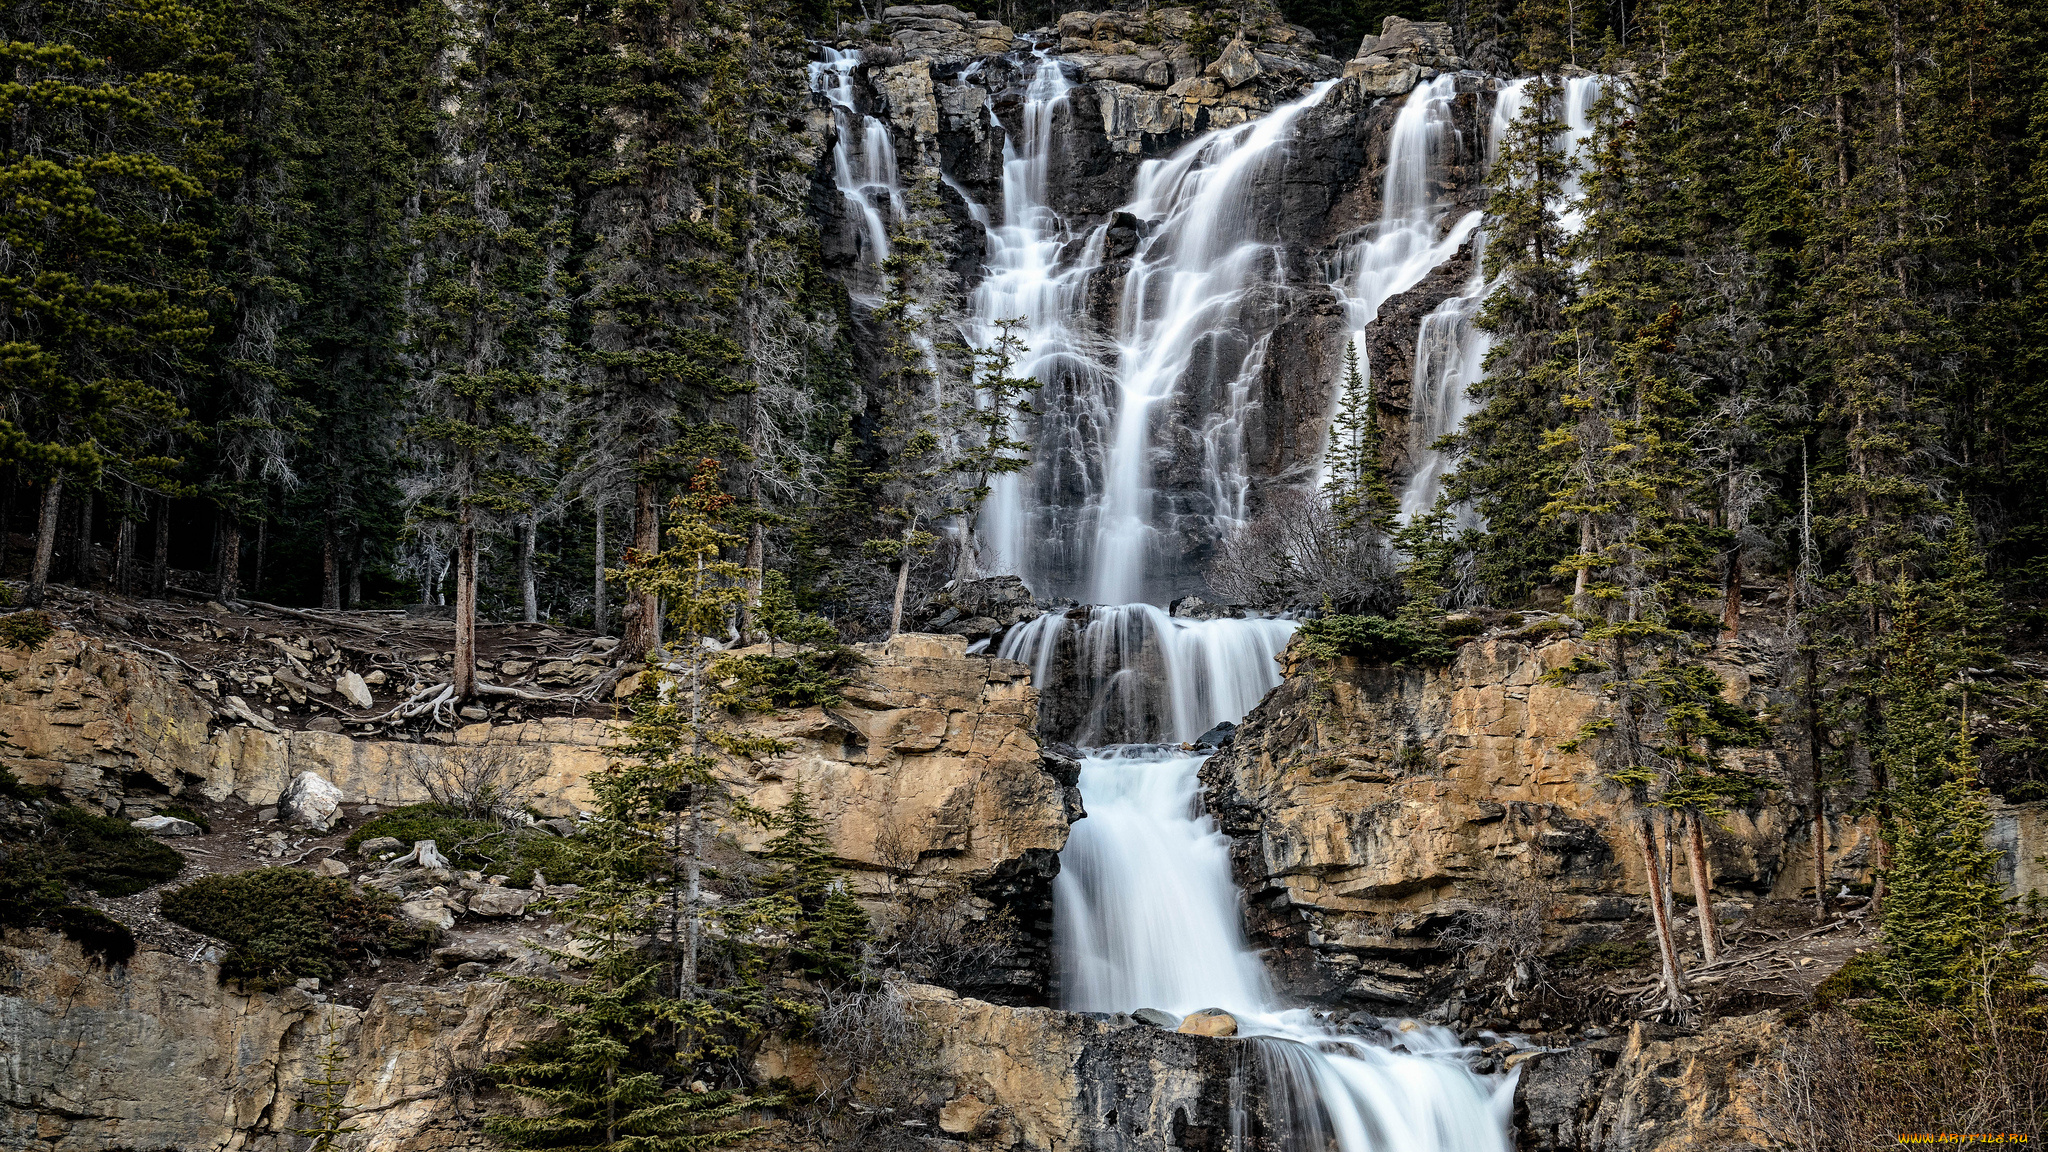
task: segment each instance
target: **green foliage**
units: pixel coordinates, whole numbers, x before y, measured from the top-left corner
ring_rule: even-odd
[[[1324,661],[1350,657],[1366,664],[1424,666],[1441,664],[1450,660],[1455,652],[1438,638],[1407,622],[1375,616],[1327,615],[1305,623],[1296,632],[1296,642],[1308,653]]]
[[[1340,529],[1351,532],[1366,524],[1381,533],[1391,529],[1398,504],[1390,488],[1382,461],[1379,415],[1360,368],[1355,343],[1346,343],[1345,374],[1337,412],[1330,427],[1326,453],[1324,491],[1338,517]]]
[[[0,617],[0,644],[18,651],[33,652],[40,649],[54,634],[54,626],[48,614],[40,611],[24,611]]]
[[[433,942],[432,931],[411,926],[396,913],[397,899],[378,892],[357,892],[347,879],[320,877],[298,869],[274,867],[245,872],[207,875],[164,895],[160,908],[167,919],[227,942],[231,949],[221,965],[221,978],[251,989],[277,988],[305,976],[335,981],[373,956],[418,954]]]
[[[867,915],[845,890],[845,881],[808,793],[799,785],[773,820],[779,834],[768,843],[765,857],[777,864],[777,871],[761,884],[764,890],[794,903],[796,919],[787,961],[793,969],[815,979],[838,981],[851,978],[860,968],[871,931]]]
[[[313,1141],[307,1152],[340,1152],[341,1138],[361,1130],[345,1122],[346,1099],[354,1083],[344,1075],[348,1059],[341,1046],[335,1017],[331,1014],[326,1018],[323,1044],[319,1058],[320,1070],[318,1076],[305,1080],[305,1087],[311,1090],[311,1096],[297,1099],[298,1107],[310,1114],[314,1121],[314,1127],[292,1129],[293,1134]]]
[[[37,928],[55,931],[80,944],[85,953],[99,964],[124,964],[136,950],[135,938],[125,926],[93,909],[72,903],[61,879],[66,864],[64,853],[44,842],[0,843],[0,927]]]
[[[513,887],[529,887],[537,870],[553,883],[577,883],[574,854],[561,838],[537,829],[516,828],[500,821],[470,818],[455,808],[425,802],[379,813],[354,831],[345,843],[353,851],[372,838],[391,837],[407,844],[432,839],[454,868],[506,875]]]
[[[802,610],[791,587],[788,575],[781,571],[772,569],[763,573],[759,598],[755,608],[755,619],[770,639],[772,656],[776,642],[798,645],[833,645],[839,640],[838,630],[830,621]]]
[[[1545,672],[1538,678],[1539,682],[1552,685],[1564,685],[1577,676],[1603,672],[1609,670],[1607,665],[1579,653],[1563,665]]]
[[[784,657],[754,653],[721,658],[710,665],[707,674],[717,686],[711,702],[738,714],[817,706],[833,706],[842,702],[838,691],[849,682],[850,672],[865,659],[852,649],[835,644],[829,648],[800,650]]]
[[[62,857],[57,869],[65,881],[107,896],[130,895],[174,878],[185,866],[182,855],[118,818],[99,815],[71,805],[54,809],[49,818],[62,841]]]

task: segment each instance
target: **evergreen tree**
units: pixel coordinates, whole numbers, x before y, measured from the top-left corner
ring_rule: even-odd
[[[1325,458],[1324,493],[1344,530],[1353,531],[1363,524],[1382,534],[1391,529],[1398,506],[1386,477],[1382,456],[1379,416],[1359,364],[1355,343],[1346,343],[1344,379],[1337,412],[1331,424]]]
[[[953,466],[959,477],[960,533],[956,577],[965,581],[978,573],[976,542],[980,510],[992,492],[995,477],[1014,474],[1030,466],[1031,444],[1016,437],[1018,422],[1035,414],[1026,396],[1040,386],[1036,379],[1012,375],[1017,359],[1028,350],[1017,331],[1026,321],[1022,317],[998,319],[996,336],[990,346],[975,350],[977,362],[971,397],[967,400]]]

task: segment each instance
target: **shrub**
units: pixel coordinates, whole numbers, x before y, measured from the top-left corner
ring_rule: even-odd
[[[1330,615],[1306,623],[1296,633],[1297,639],[1309,653],[1320,658],[1347,657],[1378,665],[1418,665],[1441,664],[1451,659],[1454,653],[1440,636],[1429,634],[1408,623],[1377,616]]]
[[[41,928],[57,931],[80,944],[86,955],[97,963],[124,964],[136,951],[135,939],[125,926],[95,910],[69,902],[65,888],[56,878],[62,871],[61,851],[55,860],[43,844],[0,844],[0,927]]]
[[[22,651],[34,651],[42,647],[54,635],[54,627],[50,617],[42,611],[23,611],[0,618],[0,645]]]
[[[56,809],[50,817],[64,845],[63,879],[106,896],[127,896],[174,878],[182,869],[185,861],[179,853],[119,819],[91,813],[81,808],[68,806]]]
[[[840,689],[847,684],[850,672],[864,660],[853,649],[837,645],[827,648],[801,650],[785,656],[754,654],[719,659],[711,665],[710,674],[718,686],[714,699],[717,704],[737,713],[820,706],[832,707],[841,703]]]
[[[433,933],[409,924],[396,914],[397,899],[378,892],[357,892],[347,880],[326,878],[290,868],[274,867],[240,873],[208,875],[164,896],[160,907],[168,919],[226,942],[232,947],[221,966],[220,977],[254,989],[275,988],[302,976],[335,980],[373,955],[418,953],[432,943]]]
[[[471,818],[449,804],[425,803],[395,809],[366,821],[346,842],[350,850],[358,850],[363,842],[387,835],[408,844],[422,840],[432,840],[455,868],[507,875],[514,886],[530,886],[536,868],[552,882],[576,882],[576,871],[571,850],[563,840],[543,832],[512,827],[499,821]]]

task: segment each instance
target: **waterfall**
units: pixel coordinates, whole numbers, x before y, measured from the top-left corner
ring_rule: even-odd
[[[1082,723],[1059,733],[1085,746],[1158,740],[1193,742],[1219,722],[1239,720],[1280,681],[1276,658],[1296,626],[1293,621],[1268,618],[1196,620],[1177,618],[1148,603],[1048,612],[1007,632],[997,654],[1029,665],[1043,696],[1057,694],[1073,701],[1059,712],[1077,711]]]
[[[1258,120],[1209,134],[1140,167],[1130,202],[1093,228],[1077,229],[1052,208],[1046,176],[1069,111],[1069,83],[1048,51],[1012,58],[1031,73],[1021,106],[1006,112],[1000,207],[968,206],[988,231],[983,274],[973,296],[969,338],[986,347],[1001,320],[1021,317],[1028,351],[1016,370],[1040,381],[1030,470],[998,480],[983,519],[983,555],[993,569],[1020,574],[1039,597],[1085,597],[1093,604],[1050,611],[1003,634],[997,654],[1029,665],[1041,695],[1041,730],[1088,746],[1079,781],[1088,816],[1074,825],[1054,887],[1062,1005],[1080,1011],[1228,1009],[1263,1074],[1263,1110],[1274,1138],[1298,1152],[1505,1152],[1514,1078],[1473,1075],[1453,1032],[1412,1022],[1367,1034],[1336,1031],[1283,1000],[1245,936],[1225,838],[1203,810],[1199,755],[1183,749],[1219,722],[1238,722],[1281,680],[1276,660],[1296,625],[1280,618],[1178,618],[1157,605],[1195,583],[1184,558],[1245,515],[1252,477],[1242,441],[1285,274],[1284,246],[1262,199],[1287,161],[1300,116],[1319,104],[1335,82],[1321,84]],[[1450,222],[1438,175],[1459,141],[1450,116],[1455,77],[1422,84],[1402,105],[1393,133],[1381,220],[1351,245],[1333,272],[1355,331],[1456,252],[1479,228],[1478,212]],[[1168,460],[1198,480],[1162,486],[1157,469]],[[1097,315],[1114,298],[1114,322]]]
[[[1474,270],[1459,294],[1443,302],[1421,321],[1416,339],[1408,438],[1415,468],[1401,496],[1401,512],[1406,517],[1429,511],[1453,462],[1432,447],[1439,438],[1460,428],[1470,409],[1469,389],[1484,376],[1483,362],[1491,340],[1474,323],[1494,286],[1483,273],[1485,236],[1483,228],[1474,237]],[[1576,77],[1565,80],[1564,104],[1565,138],[1558,144],[1575,159],[1555,209],[1567,237],[1583,224],[1578,156],[1592,132],[1591,107],[1599,92],[1598,77]],[[1489,171],[1507,130],[1526,105],[1529,78],[1504,83],[1497,96],[1485,144]]]
[[[1129,204],[1083,236],[1049,207],[1044,180],[1068,86],[1055,59],[1041,51],[1019,115],[1022,131],[1005,136],[1002,223],[990,231],[985,274],[974,300],[978,339],[985,344],[997,319],[1023,317],[1029,353],[1019,368],[1041,381],[1031,469],[996,483],[986,515],[986,555],[1044,596],[1074,596],[1104,605],[1162,601],[1193,586],[1192,575],[1167,562],[1187,540],[1211,538],[1244,515],[1251,483],[1241,438],[1271,324],[1253,312],[1280,281],[1282,238],[1254,201],[1259,178],[1286,161],[1296,119],[1317,105],[1336,82],[1325,82],[1259,120],[1206,135],[1169,156],[1143,163]],[[1177,401],[1190,410],[1189,442],[1177,446],[1199,456],[1200,489],[1167,508],[1153,481],[1168,410]],[[1119,220],[1136,222],[1113,325],[1105,332],[1088,317],[1090,280],[1110,263],[1109,239]]]
[[[832,113],[835,139],[830,156],[835,186],[861,225],[858,236],[863,264],[874,269],[890,254],[889,224],[905,215],[905,206],[897,159],[888,128],[880,119],[860,113],[856,104],[853,77],[862,60],[860,51],[823,47],[823,59],[809,64],[809,87],[825,96]]]
[[[1259,1051],[1277,1136],[1291,1152],[1508,1152],[1514,1077],[1483,1078],[1469,1072],[1456,1036],[1447,1029],[1413,1023],[1364,1035],[1335,1032],[1319,1024],[1306,1009],[1284,1007],[1241,931],[1238,893],[1231,879],[1227,840],[1201,811],[1198,771],[1203,758],[1171,748],[1130,747],[1099,752],[1084,760],[1079,781],[1089,815],[1074,826],[1055,885],[1055,933],[1059,948],[1063,1004],[1072,1010],[1125,1012],[1148,1006],[1180,1015],[1216,1006],[1229,1010]]]

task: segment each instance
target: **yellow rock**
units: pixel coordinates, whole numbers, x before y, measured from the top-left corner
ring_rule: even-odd
[[[1220,1009],[1209,1009],[1186,1016],[1177,1031],[1182,1034],[1210,1037],[1233,1037],[1238,1031],[1238,1024],[1234,1017]]]

